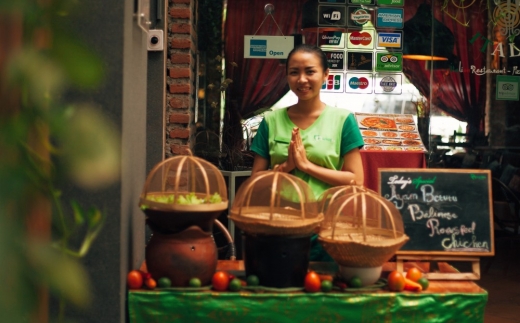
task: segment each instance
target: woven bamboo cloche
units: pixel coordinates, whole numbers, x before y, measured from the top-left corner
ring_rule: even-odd
[[[273,235],[284,236],[311,235],[323,220],[323,214],[318,212],[318,203],[309,185],[298,177],[287,173],[269,170],[256,173],[246,180],[241,186],[232,205],[229,217],[240,229],[249,234]]]
[[[139,201],[139,206],[146,215],[146,222],[154,232],[160,232],[165,234],[178,233],[194,225],[199,226],[203,231],[211,232],[214,220],[228,207],[227,187],[222,174],[218,168],[210,163],[200,158],[186,155],[171,157],[157,164],[150,172],[145,182]]]
[[[155,166],[150,172],[147,178],[142,191],[139,204],[142,209],[149,209],[167,211],[195,212],[200,211],[222,211],[227,209],[228,204],[227,189],[225,181],[221,172],[217,167],[205,160],[191,155],[177,156],[166,159]]]
[[[398,209],[390,202],[375,192],[363,187],[356,186],[348,188],[335,187],[325,191],[320,202],[320,206],[324,212],[324,220],[319,230],[319,236],[318,240],[323,247],[340,266],[351,267],[374,267],[381,266],[393,256],[409,239],[405,233],[402,218]]]

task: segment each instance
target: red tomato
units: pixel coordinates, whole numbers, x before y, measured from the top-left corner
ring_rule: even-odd
[[[412,281],[416,282],[422,277],[422,273],[419,269],[415,267],[412,267],[408,269],[407,273],[406,278]]]
[[[405,278],[403,274],[396,270],[393,270],[388,276],[388,288],[392,291],[403,291],[405,286]]]
[[[212,277],[212,283],[213,289],[217,290],[218,291],[223,291],[227,290],[229,283],[230,279],[229,278],[229,274],[223,271],[217,271]]]
[[[315,271],[310,271],[306,274],[304,282],[304,289],[308,292],[316,292],[320,291],[321,287],[321,281],[319,276]]]
[[[157,285],[156,281],[152,278],[147,278],[144,282],[145,286],[149,289],[155,289]]]
[[[138,270],[131,270],[127,275],[127,285],[129,289],[138,289],[142,287],[143,283],[143,278],[141,272]]]

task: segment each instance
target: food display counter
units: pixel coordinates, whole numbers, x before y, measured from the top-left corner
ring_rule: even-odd
[[[178,289],[133,290],[128,293],[129,323],[178,322],[267,322],[271,323],[282,322],[472,322],[484,322],[484,311],[488,296],[487,292],[472,281],[431,281],[428,290],[420,292],[391,292],[383,288],[369,289],[365,288],[358,291],[334,290],[330,292],[307,293],[299,289],[272,289],[256,291],[244,290],[237,292],[217,292],[208,288],[194,291]],[[242,261],[219,261],[218,270],[224,270],[239,277],[244,275],[244,266]],[[311,263],[310,268],[319,272],[332,270],[334,263]],[[383,273],[395,270],[395,263],[386,263],[383,268]],[[451,266],[439,263],[439,270],[444,271],[453,270]]]

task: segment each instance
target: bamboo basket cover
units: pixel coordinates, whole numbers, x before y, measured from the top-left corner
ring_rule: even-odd
[[[177,156],[166,159],[155,166],[150,172],[146,180],[140,197],[139,206],[143,209],[149,209],[168,212],[173,211],[173,213],[222,211],[228,208],[228,204],[227,187],[223,176],[219,169],[215,166],[207,161],[194,156]]]
[[[324,220],[320,228],[318,240],[323,247],[339,265],[353,267],[371,267],[380,266],[394,255],[409,239],[405,234],[402,218],[398,209],[391,203],[372,190],[358,190],[357,192],[343,195],[336,198],[328,204],[325,210]],[[323,198],[330,198],[324,194]]]
[[[242,230],[248,233],[254,234],[277,235],[303,235],[313,233],[323,219],[323,214],[318,212],[318,205],[314,195],[307,183],[291,174],[274,171],[262,171],[252,176],[241,185],[231,208],[229,218]]]

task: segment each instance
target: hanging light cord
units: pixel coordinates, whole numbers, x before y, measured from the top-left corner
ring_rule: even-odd
[[[269,11],[265,17],[264,18],[264,19],[257,30],[254,35],[256,35],[268,17],[270,16],[273,20],[282,36],[285,36],[281,30],[279,26],[273,16],[271,11]],[[274,8],[273,9],[274,11]]]

